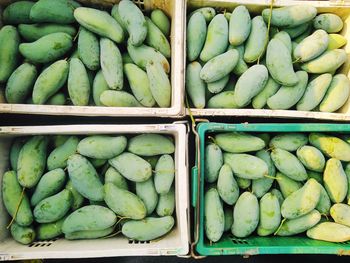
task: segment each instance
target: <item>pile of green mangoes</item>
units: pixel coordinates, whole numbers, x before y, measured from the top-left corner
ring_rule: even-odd
[[[0,30],[0,84],[5,90],[5,98],[8,103],[20,104],[25,103],[55,105],[133,107],[171,107],[171,85],[169,80],[171,47],[169,42],[170,26],[170,20],[162,10],[158,9],[152,11],[149,18],[130,0],[122,0],[119,4],[115,4],[111,10],[104,10],[88,7],[82,7],[80,3],[73,0],[41,0],[37,1],[18,1],[9,5],[3,10],[2,17],[4,25]]]
[[[174,160],[172,156],[175,150],[172,138],[158,134],[142,134],[131,137],[122,135],[115,136],[109,135],[92,135],[87,137],[75,136],[48,136],[38,135],[27,138],[18,137],[14,140],[9,153],[11,170],[4,173],[2,179],[2,195],[4,206],[12,219],[8,226],[13,238],[21,244],[29,244],[36,240],[49,240],[63,235],[68,240],[101,238],[111,237],[121,233],[126,237],[133,240],[146,241],[159,238],[169,232],[174,227],[175,193],[174,181],[175,175]]]
[[[266,7],[261,14],[253,16],[243,4],[233,9],[232,13],[216,14],[215,8],[207,7],[198,9],[189,14],[187,29],[187,51],[186,90],[194,108],[247,108],[281,110],[294,109],[300,111],[336,112],[345,104],[349,97],[350,91],[350,82],[347,76],[336,71],[347,61],[347,54],[341,47],[347,43],[346,38],[339,33],[342,29],[344,23],[340,17],[331,13],[317,14],[317,9],[310,5],[297,5],[271,9]]]
[[[245,238],[251,235],[266,236],[290,236],[304,233],[312,239],[334,242],[344,242],[350,240],[350,136],[319,133],[260,133],[226,132],[215,134],[209,137],[205,150],[205,163],[204,178],[206,183],[204,201],[204,225],[206,236],[211,242],[218,242],[226,231],[238,238]]]

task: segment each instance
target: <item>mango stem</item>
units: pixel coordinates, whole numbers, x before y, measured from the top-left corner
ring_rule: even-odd
[[[18,203],[14,214],[10,222],[6,228],[9,229],[15,220],[16,217],[19,210],[19,208],[24,197],[25,189],[25,187],[23,187],[20,198],[19,203]]]
[[[284,218],[281,222],[278,228],[274,233],[274,235],[278,235],[277,234],[281,228],[283,224],[286,220],[286,218]]]

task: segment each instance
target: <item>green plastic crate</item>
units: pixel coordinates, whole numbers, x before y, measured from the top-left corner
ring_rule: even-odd
[[[235,238],[230,234],[225,234],[219,242],[210,244],[205,236],[204,229],[204,160],[206,135],[209,133],[237,131],[254,133],[255,132],[309,132],[350,133],[350,124],[254,124],[234,124],[212,123],[199,123],[197,129],[199,139],[197,147],[200,152],[200,160],[197,149],[196,158],[196,163],[192,170],[192,204],[195,209],[195,237],[197,229],[198,237],[198,241],[195,247],[197,252],[201,255],[247,255],[270,254],[327,254],[350,255],[350,242],[336,243],[327,242],[314,240],[307,238],[305,234],[299,236],[289,237],[278,237],[274,236],[266,237],[262,237],[254,236],[242,239]],[[200,168],[200,175],[197,169]]]

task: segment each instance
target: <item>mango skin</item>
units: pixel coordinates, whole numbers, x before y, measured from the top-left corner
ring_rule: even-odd
[[[259,209],[260,215],[259,226],[258,224],[257,232],[259,236],[266,236],[271,234],[275,232],[277,229],[281,221],[280,206],[278,199],[274,194],[270,193],[266,193],[260,200],[259,205],[260,205]]]
[[[42,37],[34,42],[30,43],[23,43],[19,45],[19,50],[22,55],[30,61],[34,63],[47,63],[52,62],[60,58],[64,55],[71,49],[73,45],[73,41],[71,36],[65,33],[60,32],[56,33],[52,33]]]
[[[242,6],[237,6],[233,11],[230,18],[229,23],[229,41],[231,45],[237,46],[242,44],[248,37],[250,33],[251,29],[251,18],[249,12],[245,6],[241,5]]]
[[[12,73],[15,69],[17,65],[19,57],[19,48],[20,40],[19,35],[15,27],[7,25],[8,26],[3,26],[0,30],[0,44],[1,48],[0,57],[0,83],[6,82]]]
[[[276,180],[278,184],[282,194],[284,198],[286,198],[294,192],[301,188],[302,186],[301,182],[295,181],[290,178],[287,176],[279,172],[277,172],[276,175]]]
[[[12,218],[14,216],[21,197],[22,189],[21,185],[18,183],[16,173],[15,171],[8,171],[4,173],[2,181],[2,196],[4,205],[7,211]],[[25,192],[24,196],[19,207],[15,220],[18,225],[24,226],[28,226],[32,224],[33,220],[33,216],[32,211],[30,207],[30,203]]]
[[[251,99],[257,95],[265,86],[268,79],[268,72],[267,68],[263,65],[255,65],[251,67],[241,75],[236,84],[234,96],[234,101],[239,107],[243,107],[250,103]]]
[[[206,62],[218,55],[224,53],[228,45],[228,23],[226,19],[223,14],[217,14],[211,21],[209,25],[207,30],[207,34],[204,46],[200,54],[200,59],[204,62]]]
[[[339,34],[329,34],[329,43],[327,49],[328,50],[338,49],[347,44],[347,39],[343,36]]]
[[[13,140],[10,150],[10,163],[12,170],[16,171],[17,169],[17,163],[19,154],[21,149],[26,141],[26,139],[22,137],[18,137]]]
[[[36,234],[32,226],[21,226],[14,222],[11,226],[10,230],[11,234],[11,235],[15,241],[19,242],[20,244],[27,245],[31,243],[35,240]]]
[[[324,171],[324,175],[323,177],[325,189],[326,189],[329,196],[333,203],[341,203],[346,197],[348,189],[347,177],[343,169],[342,165],[340,161],[334,158],[331,158],[327,161],[326,166]]]
[[[33,92],[32,96],[34,104],[43,104],[63,86],[67,80],[68,74],[69,69],[68,62],[64,60],[58,60],[45,69],[38,77],[34,85]]]
[[[256,179],[258,180],[253,180],[252,185],[252,193],[253,193],[259,198],[266,194],[269,190],[273,184],[274,180],[273,178],[269,178],[265,177],[267,178]],[[261,150],[256,153],[256,156],[264,161],[268,166],[268,175],[275,178],[276,170],[271,158],[270,153],[264,150]]]
[[[100,101],[104,106],[113,107],[142,107],[142,103],[141,105],[134,96],[129,93],[124,91],[114,90],[106,90],[101,93],[100,97]]]
[[[211,188],[205,193],[204,200],[204,223],[205,233],[207,237],[210,241],[215,242],[219,241],[224,231],[224,211],[220,199],[218,192],[215,188]]]
[[[206,101],[205,96],[206,88],[206,84],[200,77],[200,73],[202,69],[202,68],[201,64],[195,61],[187,65],[186,72],[186,79],[185,83],[186,87],[186,91],[192,102],[195,108],[199,108],[201,109],[205,107]]]
[[[108,207],[114,211],[117,215],[128,218],[138,220],[145,218],[147,214],[147,210],[145,205],[141,198],[130,192],[126,190],[118,188],[118,187],[111,183],[106,183],[104,186],[104,199]],[[157,201],[153,208],[152,213],[155,208]]]
[[[154,180],[155,188],[158,194],[167,194],[171,188],[171,186],[174,180],[175,176],[175,165],[174,161],[173,156],[165,154],[167,155],[163,155],[159,158],[155,167]]]
[[[62,234],[62,226],[66,218],[67,217],[63,217],[63,218],[55,222],[50,223],[40,224],[36,227],[35,232],[36,230],[36,235],[38,240],[49,240],[59,236]]]
[[[95,169],[89,161],[84,157],[78,154],[73,154],[68,158],[67,165],[69,177],[74,187],[80,194],[89,199],[95,201],[103,201],[103,186],[99,177]]]
[[[74,27],[70,25],[54,24],[19,24],[18,27],[18,31],[19,33],[26,41],[33,42],[41,38],[42,37],[52,33],[56,33],[60,32],[65,33],[73,37],[76,35],[77,31]]]
[[[342,19],[338,16],[334,14],[327,13],[325,14],[321,14],[315,17],[314,21],[313,19],[313,24],[314,28],[318,29],[322,29],[326,31],[328,33],[336,33],[342,30],[343,26],[343,22]]]
[[[70,191],[65,189],[60,192],[52,196],[46,198],[41,201],[34,207],[33,214],[36,222],[41,223],[49,223],[54,222],[62,218],[69,210],[72,204],[73,198],[72,200],[72,195]]]
[[[234,91],[224,91],[215,95],[209,99],[207,106],[207,108],[217,108],[230,109],[239,108],[237,104],[234,101]]]
[[[93,83],[92,90],[92,94],[94,102],[96,106],[103,106],[102,102],[100,101],[100,97],[103,92],[110,89],[109,88],[108,85],[103,75],[102,70],[99,70],[96,74]]]
[[[158,216],[170,216],[174,213],[175,207],[175,189],[174,187],[170,187],[172,188],[165,194],[160,194],[159,197],[158,203],[156,208],[156,212]]]
[[[281,41],[285,46],[290,53],[292,53],[292,43],[291,38],[287,32],[283,31],[280,31],[276,33],[273,37],[275,39],[277,39]]]
[[[66,234],[71,233],[78,231],[102,230],[112,226],[117,222],[117,216],[113,212],[113,211],[105,207],[96,205],[87,205],[75,211],[69,215],[65,220],[62,226],[62,232]]]
[[[224,164],[221,168],[219,172],[219,174],[217,182],[217,189],[219,194],[221,198],[225,203],[229,205],[233,205],[237,200],[239,196],[239,189],[236,181],[233,175],[233,174],[232,170],[230,166],[226,164]]]
[[[160,9],[156,9],[151,12],[151,19],[156,26],[162,31],[165,36],[169,36],[170,32],[171,23],[169,19],[165,13]]]
[[[146,208],[147,214],[148,215],[152,214],[155,209],[156,209],[158,202],[159,197],[154,184],[153,178],[149,178],[147,181],[141,182],[137,182],[136,185],[136,193],[138,197],[142,200]]]
[[[86,67],[91,70],[98,70],[100,66],[100,54],[99,41],[96,35],[85,29],[85,28],[81,27],[79,32],[78,41],[78,49],[79,57]]]
[[[175,222],[173,217],[169,216],[157,218],[153,217],[148,217],[142,220],[131,220],[123,224],[122,231],[123,235],[131,239],[142,241],[144,241],[156,239],[168,233],[173,227]]]
[[[53,170],[57,168],[61,168],[64,169],[67,165],[67,161],[70,155],[74,154],[76,152],[79,141],[78,137],[74,136],[70,136],[63,144],[59,146],[50,153],[47,159],[47,167],[49,171]]]
[[[147,17],[146,18],[147,30],[148,30],[145,42],[150,46],[154,48],[161,53],[167,58],[170,58],[171,54],[171,47],[169,42],[165,35],[162,32],[152,21],[152,20]]]
[[[201,7],[203,8],[199,8],[195,10],[191,13],[190,13],[189,17],[190,17],[194,14],[198,12],[200,12],[204,17],[207,23],[208,23],[215,17],[216,13],[215,9],[212,7]]]
[[[325,164],[325,159],[323,155],[316,147],[310,146],[303,146],[297,150],[297,156],[298,158],[303,164],[307,169],[318,172],[323,172],[323,171]]]
[[[267,43],[268,41],[267,31],[267,27],[262,17],[261,16],[257,16],[252,19],[251,31],[247,40],[246,40],[244,56],[244,61],[248,63],[252,63],[256,61],[261,57],[262,57],[265,52]]]
[[[146,161],[140,157],[132,153],[126,152],[125,152],[109,160],[109,164],[112,166],[125,177],[129,180],[136,182],[143,182],[149,179],[152,175],[152,169],[150,164]]]
[[[264,88],[254,97],[252,101],[252,105],[254,109],[262,109],[266,104],[268,99],[276,93],[280,87],[280,86],[270,75]]]
[[[164,135],[158,134],[154,134],[150,133],[148,134],[144,134],[138,135],[132,138],[128,142],[128,146],[127,150],[132,153],[143,156],[151,156],[165,154],[171,154],[175,152],[175,146],[172,140]]]
[[[350,226],[350,219],[349,221],[350,215],[350,206],[346,204],[338,203],[339,204],[334,204],[330,209],[330,214],[335,222],[346,226]]]
[[[327,48],[328,46],[329,41],[329,37],[327,33],[323,30],[316,30],[313,34],[308,37],[307,37],[297,45],[293,52],[294,58],[302,62],[306,62],[315,58],[322,54]]]
[[[249,192],[244,192],[239,198],[234,208],[234,217],[233,224],[231,230],[232,234],[237,237],[242,238],[249,236],[256,229],[258,225],[259,219],[259,206],[257,198]]]
[[[280,190],[279,192],[279,190],[275,188],[270,191],[270,192],[278,198],[279,204],[281,206],[284,200],[284,198],[281,192]]]
[[[297,150],[298,148],[303,146],[307,144],[308,142],[308,138],[305,134],[301,133],[295,133],[291,132],[289,133],[282,133],[277,135],[272,138],[269,144],[270,149],[271,148],[279,148],[288,151],[292,152]]]
[[[91,230],[79,231],[67,233],[65,235],[65,239],[71,240],[90,239],[96,239],[105,237],[109,235],[114,231],[115,227],[112,226],[105,229],[99,230]]]
[[[321,215],[317,210],[313,210],[307,214],[294,219],[290,219],[286,220],[276,234],[279,236],[290,236],[302,233],[311,228],[315,226],[321,219]]]
[[[186,42],[187,46],[187,59],[191,62],[196,60],[199,56],[201,52],[205,42],[207,31],[207,27],[206,22],[204,16],[199,12],[195,12],[189,19],[187,26],[186,34],[187,34]]]
[[[227,152],[234,153],[242,153],[256,151],[263,149],[265,146],[265,142],[261,139],[258,137],[249,134],[237,132],[230,132],[228,133],[222,133],[215,135],[215,140],[218,146],[223,150]]]
[[[216,181],[218,177],[219,173],[220,170],[223,163],[223,155],[220,147],[213,143],[211,143],[206,146],[205,153],[205,171],[204,176],[205,174],[205,180],[210,183],[212,183]]]
[[[311,73],[319,74],[332,72],[336,70],[347,60],[347,56],[345,50],[341,49],[334,49],[332,50],[328,50],[318,57],[301,65],[301,68],[306,71],[306,72]]]
[[[327,241],[332,242],[345,242],[349,240],[350,238],[350,228],[346,226],[337,223],[331,222],[323,222],[319,224],[318,224],[312,228],[307,231],[307,236],[312,239]]]
[[[30,11],[35,2],[30,1],[19,1],[11,4],[6,7],[3,11],[2,18],[4,23],[7,24],[13,24],[30,23],[32,22],[30,18]]]
[[[74,16],[80,25],[92,32],[102,37],[108,38],[116,42],[116,43],[120,43],[124,41],[124,36],[123,29],[115,19],[106,12],[91,8],[80,7],[74,10]]]
[[[68,84],[67,82],[69,96],[74,106],[87,106],[89,102],[90,94],[91,89],[89,80],[86,69],[83,63],[80,59],[76,58],[72,58],[70,61],[70,65],[68,77]]]
[[[207,90],[211,93],[215,94],[219,93],[224,89],[228,82],[230,77],[231,76],[227,75],[221,79],[218,80],[213,82],[207,83]]]

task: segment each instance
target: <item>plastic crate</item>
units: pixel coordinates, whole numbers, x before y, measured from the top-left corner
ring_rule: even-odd
[[[282,110],[256,109],[251,108],[233,109],[202,109],[190,108],[192,115],[197,116],[239,116],[260,117],[271,118],[275,117],[282,118],[299,118],[312,119],[327,120],[350,121],[350,96],[345,105],[335,113],[328,113],[312,111]],[[344,20],[344,28],[340,33],[348,39],[348,43],[344,46],[345,52],[350,53],[350,1],[340,1],[336,0],[330,1],[304,1],[282,0],[275,0],[273,4],[274,7],[278,7],[302,4],[303,5],[311,5],[316,7],[319,13],[329,12],[339,15]],[[215,8],[219,12],[226,10],[230,12],[238,5],[245,5],[252,14],[260,14],[263,9],[270,7],[271,0],[189,0],[187,2],[187,13],[194,9],[207,6]],[[349,77],[348,73],[350,66],[350,56],[348,55],[348,60],[342,67],[340,71]],[[187,108],[186,115],[191,114]],[[186,55],[186,46],[184,51]]]
[[[189,201],[188,188],[187,143],[187,127],[183,124],[166,124],[162,125],[79,125],[57,126],[1,127],[0,128],[0,183],[2,180],[3,173],[8,169],[9,157],[9,149],[13,138],[19,136],[42,134],[52,135],[57,134],[80,134],[84,135],[93,134],[128,134],[151,133],[165,134],[174,137],[175,147],[174,157],[176,170],[175,175],[176,206],[175,225],[171,232],[158,240],[144,242],[131,240],[121,235],[112,238],[89,240],[79,240],[71,241],[61,238],[48,241],[41,241],[35,242],[29,245],[22,245],[13,240],[9,232],[6,227],[10,219],[3,205],[2,198],[2,193],[0,193],[0,261],[5,260],[37,259],[60,258],[83,258],[125,256],[132,256],[187,255],[189,248],[189,236],[188,211]]]
[[[350,133],[350,125],[346,124],[234,124],[212,123],[199,123],[197,130],[197,141],[196,164],[192,169],[192,204],[195,209],[195,238],[198,237],[195,249],[201,255],[246,255],[271,254],[327,254],[350,255],[350,242],[338,243],[334,243],[309,239],[303,234],[291,237],[280,237],[274,236],[264,237],[254,236],[241,239],[233,237],[232,234],[225,233],[219,242],[211,244],[205,236],[204,227],[204,169],[205,151],[206,135],[210,133],[239,131],[252,133],[257,132],[309,132]]]
[[[143,11],[149,11],[157,8],[163,10],[171,19],[171,30],[170,34],[171,52],[171,56],[170,67],[171,65],[170,79],[172,88],[171,99],[171,106],[167,108],[126,107],[110,107],[88,106],[77,106],[63,105],[65,106],[49,105],[17,104],[12,104],[4,103],[0,93],[0,113],[36,114],[47,115],[64,115],[87,116],[115,116],[126,117],[137,116],[160,117],[180,117],[184,115],[184,59],[183,46],[184,36],[183,38],[185,15],[185,0],[133,0]],[[110,7],[121,0],[76,0],[87,5],[106,7]],[[8,4],[16,1],[12,0],[0,0],[0,11],[2,14],[2,9]],[[0,16],[0,28],[1,26],[1,14]]]

